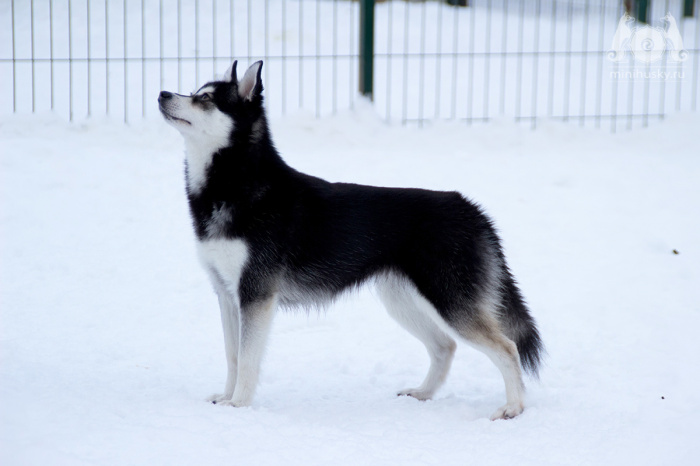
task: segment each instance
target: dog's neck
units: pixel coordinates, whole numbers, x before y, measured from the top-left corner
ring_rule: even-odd
[[[205,149],[191,141],[187,144],[186,174],[188,199],[193,222],[197,236],[201,239],[231,235],[237,227],[244,228],[254,211],[275,189],[275,185],[283,183],[294,170],[285,163],[274,148],[264,121],[257,132],[233,130],[230,144],[225,147]]]
[[[226,146],[205,137],[199,138],[185,137],[186,164],[186,180],[188,193],[196,194],[200,192],[207,181],[207,177],[208,171],[213,159],[214,155]]]

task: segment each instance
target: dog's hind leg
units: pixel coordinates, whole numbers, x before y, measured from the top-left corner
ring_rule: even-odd
[[[211,395],[207,400],[217,404],[231,399],[235,389],[237,376],[239,340],[239,310],[235,298],[228,293],[222,286],[217,291],[221,314],[221,318],[224,336],[225,349],[227,366],[227,375],[224,393]]]
[[[378,279],[377,286],[380,298],[390,315],[403,327],[422,342],[428,351],[430,359],[430,368],[422,384],[416,388],[403,390],[397,395],[407,395],[422,400],[430,399],[445,380],[450,368],[456,348],[456,342],[443,331],[429,314],[432,309],[427,309],[426,306],[432,306],[425,300],[418,296],[416,291],[411,289],[412,285],[405,283],[398,277],[389,276]]]
[[[249,304],[241,306],[239,320],[239,339],[237,373],[234,392],[230,400],[220,403],[238,407],[249,406],[252,401],[258,381],[261,364],[276,305],[276,295]]]
[[[506,404],[496,410],[491,416],[490,420],[503,419],[509,419],[521,414],[524,408],[524,386],[519,355],[516,344],[502,333],[499,325],[487,310],[480,315],[478,320],[470,324],[467,329],[462,329],[459,333],[473,346],[487,355],[498,368],[502,375],[505,383],[506,399]]]

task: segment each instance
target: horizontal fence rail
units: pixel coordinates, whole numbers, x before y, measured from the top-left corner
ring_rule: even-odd
[[[644,2],[648,25],[635,21],[626,22],[627,43],[616,43],[625,11],[622,0],[468,0],[468,7],[452,6],[459,1],[383,1],[372,6],[373,47],[362,46],[361,13],[359,1],[339,0],[11,0],[0,4],[0,75],[4,91],[0,96],[0,111],[7,113],[53,112],[71,119],[106,115],[129,121],[158,114],[156,99],[161,89],[189,93],[206,81],[221,75],[234,58],[240,61],[239,69],[258,59],[264,59],[263,76],[268,109],[273,116],[302,110],[320,117],[355,107],[361,89],[372,88],[375,111],[388,121],[419,125],[436,120],[461,120],[471,124],[504,116],[534,127],[541,119],[555,119],[617,130],[644,124],[673,112],[697,110],[700,75],[700,33],[695,2],[672,0]],[[361,66],[360,57],[364,50],[372,50],[371,66]],[[633,51],[634,44],[648,48],[646,57]],[[683,58],[673,51],[672,44],[682,42]]]

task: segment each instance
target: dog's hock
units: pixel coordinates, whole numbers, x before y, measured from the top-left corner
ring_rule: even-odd
[[[247,100],[251,100],[262,93],[263,89],[261,78],[262,61],[257,61],[251,65],[245,73],[238,86],[239,93],[240,97]]]

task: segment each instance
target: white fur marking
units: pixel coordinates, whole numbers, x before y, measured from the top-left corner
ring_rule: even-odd
[[[197,243],[199,257],[203,265],[208,272],[215,271],[223,282],[223,285],[228,293],[234,298],[236,306],[239,304],[238,287],[242,273],[244,267],[248,257],[248,249],[246,245],[242,240],[236,239],[214,239],[203,241]]]
[[[192,97],[184,96],[176,94],[163,105],[164,109],[171,116],[181,120],[168,119],[167,122],[176,128],[182,135],[185,141],[186,157],[188,170],[187,183],[189,191],[194,194],[198,193],[206,182],[207,171],[214,154],[221,149],[230,145],[230,136],[234,128],[234,122],[232,118],[214,107],[206,109],[192,103]],[[197,93],[207,92],[212,86],[206,86]]]
[[[266,300],[248,308],[241,314],[240,327],[240,338],[237,379],[235,389],[230,404],[237,407],[247,406],[251,404],[259,378],[260,368],[277,302],[276,295]]]
[[[188,119],[192,124],[188,131],[182,130],[185,141],[186,152],[188,167],[188,185],[190,192],[195,193],[199,192],[205,183],[207,171],[213,156],[217,151],[229,145],[229,138],[234,126],[233,119],[217,109],[208,112],[196,111],[197,118]]]
[[[230,223],[232,219],[232,214],[230,209],[226,206],[222,205],[212,211],[211,217],[206,226],[206,232],[208,237],[213,238],[220,236],[224,233],[226,225]]]
[[[408,281],[393,274],[387,274],[377,280],[379,295],[389,314],[401,325],[424,344],[429,354],[431,362],[429,371],[421,385],[416,388],[402,390],[398,395],[408,395],[421,400],[430,399],[445,380],[449,371],[456,348],[456,343],[449,335],[440,328],[445,323],[438,324],[437,320],[443,321],[433,306],[422,297],[414,287]]]

